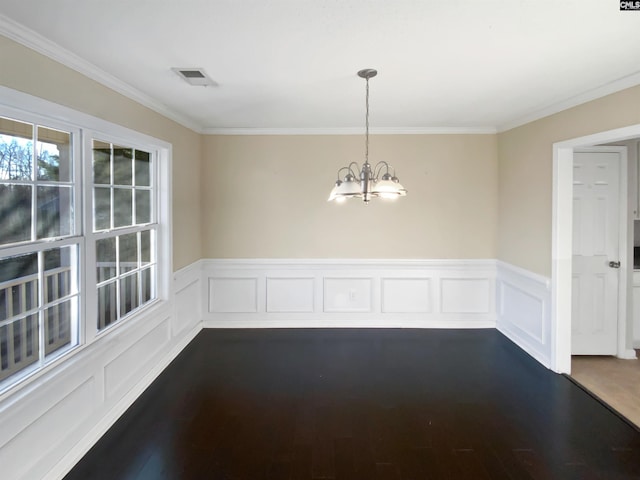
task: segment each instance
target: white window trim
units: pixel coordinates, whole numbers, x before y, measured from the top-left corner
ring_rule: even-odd
[[[0,115],[27,121],[72,132],[77,137],[74,141],[74,168],[78,168],[81,185],[76,185],[76,224],[79,238],[87,238],[92,232],[87,223],[85,232],[80,227],[87,215],[86,210],[92,203],[87,203],[92,193],[91,145],[86,139],[91,137],[112,140],[116,143],[133,146],[156,154],[156,177],[155,194],[157,198],[157,273],[156,298],[143,308],[98,334],[95,318],[95,295],[90,290],[95,288],[95,271],[91,279],[90,269],[85,267],[88,263],[95,264],[95,252],[86,249],[84,240],[80,241],[79,261],[81,265],[79,271],[81,291],[79,345],[70,350],[43,367],[11,384],[4,386],[0,394],[0,402],[46,376],[54,376],[63,369],[57,368],[74,358],[81,351],[99,345],[114,333],[130,328],[150,311],[173,305],[172,204],[172,145],[165,141],[43,99],[5,87],[0,85]]]
[[[88,166],[92,165],[93,155],[93,141],[97,140],[148,152],[153,156],[152,187],[153,196],[151,204],[153,209],[158,205],[159,210],[163,210],[159,203],[162,198],[160,194],[160,178],[164,176],[160,173],[161,161],[161,151],[156,144],[143,143],[118,136],[113,136],[102,131],[94,131],[86,128],[83,132],[84,138],[84,149],[85,167],[83,182],[84,223],[86,227],[85,236],[89,245],[94,246],[97,239],[104,237],[103,231],[94,232],[93,211],[93,193],[94,189],[93,176],[93,169]],[[155,267],[157,271],[156,298],[146,303],[145,307],[155,303],[161,300],[161,281],[159,271],[160,267],[161,235],[160,230],[161,226],[160,211],[155,211],[154,230],[157,230],[156,241],[157,249]],[[111,329],[116,328],[122,322],[128,321],[135,313],[127,314],[126,319],[118,320],[103,329],[99,330],[96,322],[86,324],[85,338],[86,342],[91,342],[96,338],[107,334]],[[98,300],[96,288],[92,288],[86,292],[87,312],[96,312]],[[131,231],[139,231],[142,226],[138,225],[106,230],[110,233],[117,231],[117,235],[121,235]],[[97,282],[95,268],[87,271],[88,279],[87,285],[95,286]],[[95,248],[86,248],[87,255],[92,255],[86,260],[96,265]]]

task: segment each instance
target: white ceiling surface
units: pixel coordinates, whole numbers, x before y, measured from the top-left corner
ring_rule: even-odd
[[[37,33],[121,81],[153,105],[199,131],[214,132],[237,129],[321,131],[363,129],[365,83],[355,73],[362,68],[377,68],[380,74],[371,81],[371,129],[409,131],[436,129],[500,129],[626,86],[640,83],[640,12],[621,12],[615,0],[231,0],[0,0],[0,15]],[[215,87],[193,87],[177,76],[171,67],[200,67],[219,84]]]

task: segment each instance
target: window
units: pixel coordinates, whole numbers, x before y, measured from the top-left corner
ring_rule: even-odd
[[[81,118],[92,124],[85,128],[78,128],[52,118],[29,114],[0,103],[0,393],[83,345],[92,343],[113,326],[167,297],[170,260],[158,262],[159,245],[168,250],[168,200],[160,201],[161,171],[166,184],[168,163],[160,170],[160,158],[167,160],[168,147],[149,137],[67,109],[58,118]],[[50,109],[62,108],[37,99]],[[104,127],[103,134],[96,126]]]
[[[124,317],[136,309],[155,298],[155,269],[154,248],[157,226],[153,207],[154,189],[152,155],[146,151],[97,140],[93,140],[93,230],[95,234],[98,302],[97,328],[101,330]]]
[[[78,344],[77,314],[79,302],[78,261],[80,241],[75,215],[76,209],[75,192],[76,174],[73,161],[71,132],[0,117],[0,217],[3,223],[0,232],[0,381],[22,370],[43,364],[51,358]]]

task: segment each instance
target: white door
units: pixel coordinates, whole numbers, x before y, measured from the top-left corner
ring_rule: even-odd
[[[615,355],[617,351],[619,272],[619,230],[620,175],[621,155],[617,152],[576,152],[574,156],[573,217],[573,228],[572,341],[572,355]]]

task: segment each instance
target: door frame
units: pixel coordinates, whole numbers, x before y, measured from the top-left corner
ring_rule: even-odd
[[[573,160],[574,150],[585,150],[601,144],[629,140],[640,136],[640,124],[553,143],[552,256],[551,298],[551,369],[559,373],[571,373],[571,365],[572,262],[573,196]],[[621,358],[635,358],[635,351],[627,346],[627,291],[630,277],[627,235],[628,231],[628,162],[625,147],[603,147],[609,151],[621,151],[620,220],[620,256],[621,268],[619,286],[619,295],[617,356]]]

